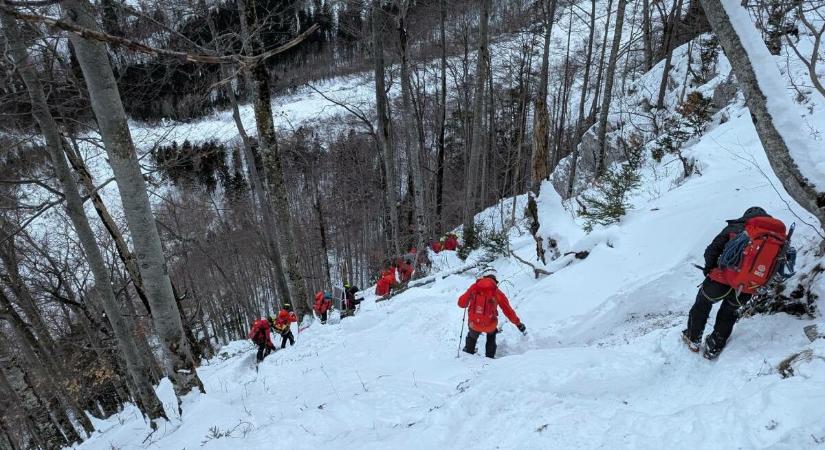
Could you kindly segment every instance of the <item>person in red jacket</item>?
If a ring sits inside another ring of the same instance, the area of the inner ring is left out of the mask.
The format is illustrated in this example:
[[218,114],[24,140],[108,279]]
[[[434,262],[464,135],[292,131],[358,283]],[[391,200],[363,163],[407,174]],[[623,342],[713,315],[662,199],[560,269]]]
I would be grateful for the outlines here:
[[288,340],[290,345],[294,345],[295,339],[290,327],[291,323],[297,322],[297,318],[294,312],[288,311],[286,309],[282,309],[278,314],[277,318],[274,322],[273,327],[280,335],[282,338],[281,349],[285,348]]
[[435,240],[431,242],[430,246],[434,253],[439,253],[443,250],[443,246],[442,242]]
[[313,307],[314,311],[318,316],[320,318],[321,324],[325,324],[327,320],[328,316],[328,312],[332,306],[332,297],[330,293],[320,291],[315,294],[315,301]]
[[406,283],[410,281],[414,270],[412,264],[404,258],[398,258],[396,265],[400,280],[401,283]]
[[469,330],[463,351],[470,354],[475,354],[477,341],[481,333],[486,333],[486,357],[494,359],[497,347],[496,339],[498,320],[498,308],[500,308],[509,321],[516,325],[519,331],[525,334],[526,328],[510,305],[508,300],[502,291],[498,289],[495,269],[487,269],[482,272],[482,276],[458,299],[458,307],[467,308],[469,319]]
[[274,325],[275,321],[275,317],[263,318],[254,321],[248,334],[249,339],[259,347],[256,356],[256,360],[259,364],[265,357],[269,355],[274,348],[270,336],[270,328]]
[[443,250],[455,251],[458,246],[458,240],[456,235],[452,233],[448,233],[444,241]]
[[380,296],[384,296],[389,294],[393,286],[397,283],[396,274],[396,269],[394,266],[390,266],[382,272],[381,277],[378,281],[376,287],[375,293]]

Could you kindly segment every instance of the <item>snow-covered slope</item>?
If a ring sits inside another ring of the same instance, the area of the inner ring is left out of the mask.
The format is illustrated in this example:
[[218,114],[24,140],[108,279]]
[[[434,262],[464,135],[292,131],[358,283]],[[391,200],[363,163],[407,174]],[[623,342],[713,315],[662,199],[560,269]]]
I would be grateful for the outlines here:
[[[255,373],[254,352],[248,342],[235,342],[199,370],[208,393],[190,395],[184,399],[182,418],[175,414],[153,434],[133,408],[97,425],[102,430],[80,447],[85,449],[132,448],[351,448],[813,448],[825,442],[825,423],[820,419],[825,393],[825,339],[810,343],[801,330],[809,322],[785,315],[761,316],[740,320],[725,352],[713,363],[687,351],[679,338],[702,275],[689,264],[700,261],[703,248],[728,219],[740,215],[747,206],[761,205],[778,218],[799,223],[795,241],[801,249],[814,243],[813,219],[791,201],[772,174],[746,110],[732,106],[728,122],[713,128],[686,152],[702,162],[702,175],[674,185],[677,169],[667,162],[644,169],[644,187],[633,197],[634,208],[621,224],[586,235],[548,184],[539,201],[543,235],[557,238],[562,252],[590,250],[588,258],[551,263],[555,273],[535,281],[532,270],[510,258],[496,259],[501,286],[530,332],[525,338],[507,323],[500,337],[498,359],[457,354],[463,316],[455,300],[473,280],[473,272],[449,276],[377,304],[370,295],[357,316],[329,325],[314,324],[298,336],[297,345],[269,356]],[[817,357],[796,366],[796,376],[783,380],[776,370],[777,364],[792,353],[811,348]],[[534,244],[529,235],[512,230],[512,249],[529,260]],[[465,264],[448,251],[435,258],[436,271]],[[479,219],[494,223],[499,213],[488,209]],[[811,265],[814,257],[808,252],[799,264]],[[814,288],[825,295],[821,283]]]

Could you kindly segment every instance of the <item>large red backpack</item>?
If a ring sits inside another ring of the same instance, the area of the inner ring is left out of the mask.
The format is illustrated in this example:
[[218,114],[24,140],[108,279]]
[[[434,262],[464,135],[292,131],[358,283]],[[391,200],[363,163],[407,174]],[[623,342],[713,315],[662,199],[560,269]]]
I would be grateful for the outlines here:
[[495,291],[484,290],[480,290],[472,296],[469,305],[469,320],[479,328],[487,326],[495,321],[498,315]]
[[779,259],[784,253],[787,240],[786,227],[782,221],[768,216],[760,216],[746,220],[744,231],[733,237],[726,245],[719,259],[719,267],[713,270],[710,275],[711,279],[728,285],[736,289],[738,293],[752,294],[760,287],[768,283],[776,271]]

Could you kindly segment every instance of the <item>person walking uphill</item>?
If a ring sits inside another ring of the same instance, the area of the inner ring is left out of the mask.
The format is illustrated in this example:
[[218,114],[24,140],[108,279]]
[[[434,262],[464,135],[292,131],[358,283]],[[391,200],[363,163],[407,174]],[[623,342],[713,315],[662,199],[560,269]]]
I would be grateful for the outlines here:
[[278,314],[277,318],[274,323],[273,328],[279,333],[282,338],[281,349],[285,348],[288,340],[290,345],[294,345],[295,339],[290,327],[291,323],[298,322],[294,312],[290,312],[282,308]]
[[486,357],[494,359],[497,348],[496,339],[498,321],[498,307],[504,314],[521,332],[525,334],[526,328],[510,305],[508,300],[502,291],[498,289],[496,273],[493,269],[485,269],[480,277],[458,300],[458,307],[466,308],[469,318],[469,330],[463,351],[470,354],[475,354],[477,341],[481,333],[486,333]]
[[687,326],[682,335],[683,339],[692,351],[699,352],[706,323],[714,303],[721,302],[712,333],[707,336],[703,356],[708,359],[715,359],[724,348],[738,318],[739,308],[747,303],[755,291],[769,281],[776,271],[779,259],[785,254],[787,238],[784,224],[768,215],[762,207],[752,207],[747,209],[741,218],[727,221],[727,225],[713,240],[704,252],[705,265],[702,271],[706,277],[699,290],[694,304],[690,311]]
[[269,318],[261,318],[253,323],[248,334],[249,339],[259,347],[256,356],[256,360],[259,364],[265,357],[269,355],[274,348],[270,336],[270,328],[274,325],[276,320],[274,316]]

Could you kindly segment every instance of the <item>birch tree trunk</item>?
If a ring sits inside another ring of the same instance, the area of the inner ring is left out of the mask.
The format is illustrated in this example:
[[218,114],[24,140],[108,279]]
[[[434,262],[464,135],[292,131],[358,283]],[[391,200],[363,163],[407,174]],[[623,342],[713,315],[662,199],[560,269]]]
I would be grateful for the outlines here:
[[[793,142],[794,134],[799,134],[795,139],[804,139],[806,131],[800,129],[792,130],[780,130],[776,121],[782,121],[790,127],[799,119],[786,117],[773,117],[769,108],[769,103],[787,106],[783,112],[787,114],[794,114],[793,105],[789,98],[770,98],[771,92],[766,90],[765,86],[781,87],[780,92],[784,93],[784,83],[778,69],[773,63],[768,50],[761,39],[749,39],[747,43],[743,42],[741,34],[744,30],[737,31],[731,19],[731,14],[737,14],[741,20],[737,22],[737,27],[750,26],[750,18],[738,3],[727,0],[722,0],[722,6],[717,1],[703,0],[701,2],[708,20],[730,62],[737,81],[744,94],[755,128],[766,153],[769,163],[788,194],[805,209],[818,218],[822,227],[825,222],[825,193],[804,176],[791,155],[789,141]],[[771,67],[761,67],[759,77],[754,69],[753,57],[758,57],[761,62],[770,61]]]
[[95,280],[94,289],[103,301],[103,305],[116,338],[119,350],[126,362],[129,375],[132,379],[132,385],[136,390],[134,394],[145,409],[144,413],[153,421],[166,416],[161,403],[156,395],[149,377],[151,370],[145,366],[137,353],[137,347],[129,328],[126,324],[114,293],[109,272],[83,208],[83,201],[64,155],[62,146],[64,142],[60,134],[57,124],[49,110],[42,84],[35,70],[35,65],[29,56],[15,24],[6,14],[0,13],[2,17],[3,30],[18,71],[27,88],[31,102],[32,114],[39,126],[56,175],[62,188],[66,202],[66,209]]
[[[203,391],[203,386],[197,374],[195,364],[190,345],[184,334],[180,311],[177,306],[168,272],[159,234],[153,216],[145,183],[140,168],[116,81],[113,74],[105,44],[70,33],[69,38],[73,45],[88,89],[91,102],[112,169],[116,179],[145,290],[152,310],[155,327],[167,357],[167,371],[179,396],[188,393],[193,387]],[[68,22],[93,30],[99,30],[92,6],[85,0],[61,0],[60,4]]]
[[474,215],[476,211],[477,196],[475,191],[477,187],[477,174],[479,170],[480,158],[483,147],[483,110],[485,83],[488,72],[489,54],[489,38],[488,34],[491,0],[482,0],[479,28],[479,37],[476,67],[473,103],[473,117],[472,132],[468,150],[469,158],[465,178],[465,190],[464,194],[465,200],[463,215],[464,235],[465,245],[474,246]]
[[605,162],[607,142],[606,141],[607,125],[614,81],[617,61],[620,48],[625,11],[626,4],[626,0],[618,0],[616,20],[611,51],[605,75],[605,84],[601,109],[599,119],[597,144],[598,152],[598,158],[596,172],[596,177],[599,178],[605,173]]

